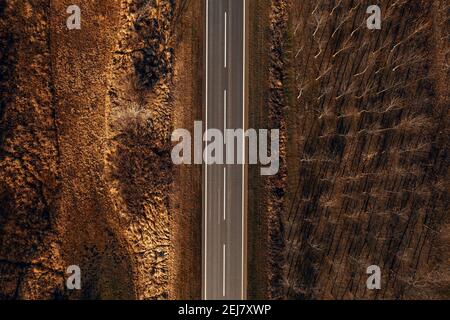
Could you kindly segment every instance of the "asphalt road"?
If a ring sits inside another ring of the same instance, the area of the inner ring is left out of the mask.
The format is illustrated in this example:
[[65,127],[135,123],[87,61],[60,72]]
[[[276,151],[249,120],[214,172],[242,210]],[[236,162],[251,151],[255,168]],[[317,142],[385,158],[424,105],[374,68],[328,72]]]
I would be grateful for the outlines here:
[[[241,164],[226,165],[212,164],[204,165],[203,176],[203,274],[202,293],[203,299],[246,299],[246,202],[247,193],[246,182],[246,166]],[[207,129],[215,128],[224,132],[224,128],[232,129],[245,128],[246,118],[246,38],[247,0],[205,0],[205,88],[204,121]],[[244,158],[242,152],[237,157]]]

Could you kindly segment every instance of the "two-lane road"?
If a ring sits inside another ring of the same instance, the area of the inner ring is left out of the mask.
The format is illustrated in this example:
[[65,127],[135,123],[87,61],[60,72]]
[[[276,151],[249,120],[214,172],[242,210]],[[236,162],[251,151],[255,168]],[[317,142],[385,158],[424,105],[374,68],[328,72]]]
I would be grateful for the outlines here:
[[[247,204],[246,169],[245,162],[245,151],[236,155],[242,161],[227,165],[218,164],[204,165],[203,196],[203,276],[202,293],[203,299],[246,299],[246,218]],[[205,0],[206,13],[205,36],[205,87],[204,120],[206,129],[219,129],[223,134],[225,129],[246,129],[246,0]],[[243,141],[245,150],[245,141],[243,136],[237,138]]]

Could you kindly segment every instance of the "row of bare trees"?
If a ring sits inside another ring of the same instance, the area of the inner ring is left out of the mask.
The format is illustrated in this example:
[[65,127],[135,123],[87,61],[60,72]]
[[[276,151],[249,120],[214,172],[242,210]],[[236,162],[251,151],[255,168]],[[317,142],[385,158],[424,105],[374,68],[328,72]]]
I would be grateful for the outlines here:
[[[368,1],[292,1],[291,16],[292,52],[286,54],[291,57],[295,106],[300,137],[297,185],[290,185],[293,194],[291,203],[286,214],[286,242],[285,293],[291,298],[401,297],[413,294],[414,287],[425,275],[437,266],[432,243],[439,234],[448,205],[445,193],[446,159],[436,143],[440,140],[441,112],[435,99],[438,94],[431,69],[434,51],[444,49],[433,47],[433,4],[428,1],[381,1],[383,16],[382,30],[367,30],[366,23]],[[378,264],[383,269],[383,289],[377,293],[367,292],[365,269],[372,264]]]

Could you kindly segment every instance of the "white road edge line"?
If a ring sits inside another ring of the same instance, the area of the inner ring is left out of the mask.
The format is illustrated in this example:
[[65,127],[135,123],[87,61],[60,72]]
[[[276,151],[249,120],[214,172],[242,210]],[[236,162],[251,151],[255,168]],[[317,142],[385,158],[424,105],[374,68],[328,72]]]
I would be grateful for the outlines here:
[[[226,163],[224,167],[224,171],[223,180],[224,178],[223,186],[224,190],[223,191],[223,199],[224,203],[223,208],[223,220],[226,221],[226,177]],[[227,90],[224,90],[224,137],[225,137],[227,125]]]
[[[204,247],[205,252],[204,255],[204,300],[207,300],[207,241],[208,232],[207,225],[207,220],[208,204],[207,200],[208,195],[207,188],[208,173],[207,166],[207,156],[206,154],[205,173],[205,212],[204,216],[205,222],[204,221],[205,226]],[[206,0],[206,72],[205,103],[206,131],[207,133],[208,125],[208,49],[209,27],[208,28],[209,21],[208,17],[209,15],[209,0]]]
[[226,244],[223,244],[223,284],[222,282],[223,288],[223,297],[227,296],[226,295]]
[[224,27],[225,31],[224,42],[224,68],[227,68],[227,12],[225,12],[225,25]]
[[246,55],[246,46],[245,48],[246,40],[246,0],[243,0],[243,98],[243,115],[242,119],[243,123],[243,153],[242,158],[243,156],[242,175],[242,236],[241,261],[242,265],[241,272],[241,299],[244,300],[244,234],[245,220],[244,216],[245,212],[245,193],[244,189],[245,185],[245,156],[246,152],[245,143],[245,85]]

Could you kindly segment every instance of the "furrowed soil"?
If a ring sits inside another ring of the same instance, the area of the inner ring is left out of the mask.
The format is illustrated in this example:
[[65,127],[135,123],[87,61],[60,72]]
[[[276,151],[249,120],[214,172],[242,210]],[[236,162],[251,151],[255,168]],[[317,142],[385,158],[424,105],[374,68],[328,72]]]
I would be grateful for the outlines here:
[[[201,205],[200,168],[174,168],[170,158],[170,136],[175,126],[190,128],[195,120],[201,117],[201,83],[202,7],[198,2],[190,1],[81,1],[81,30],[67,30],[66,1],[2,1],[0,7],[0,299],[154,299],[197,298],[200,293],[200,251]],[[81,290],[70,291],[66,289],[66,268],[71,265],[79,265],[82,278]]]
[[[251,297],[294,299],[449,299],[450,285],[450,250],[448,149],[449,145],[449,44],[450,8],[446,1],[379,1],[382,12],[382,30],[370,30],[366,27],[368,1],[292,1],[258,1],[252,4],[250,61],[255,61],[250,72],[250,88],[251,120],[256,128],[280,128],[280,174],[271,178],[259,178],[253,170],[254,179],[250,185],[250,202],[255,205],[250,214],[249,234],[260,242],[249,244],[249,269],[260,274],[250,277],[249,289]],[[366,288],[367,268],[372,265],[381,267],[381,289],[372,291]]]

